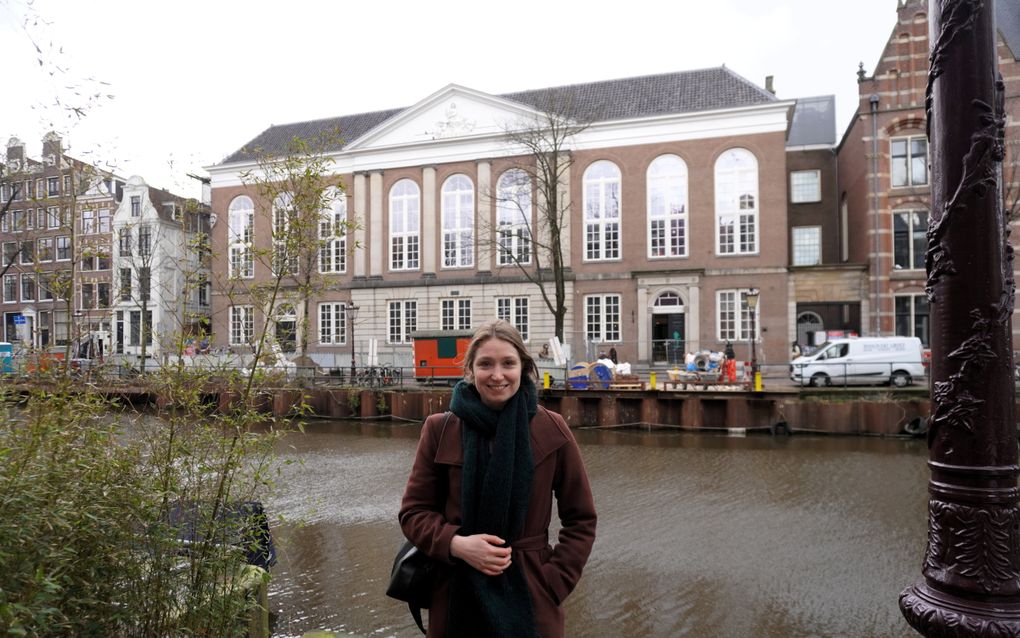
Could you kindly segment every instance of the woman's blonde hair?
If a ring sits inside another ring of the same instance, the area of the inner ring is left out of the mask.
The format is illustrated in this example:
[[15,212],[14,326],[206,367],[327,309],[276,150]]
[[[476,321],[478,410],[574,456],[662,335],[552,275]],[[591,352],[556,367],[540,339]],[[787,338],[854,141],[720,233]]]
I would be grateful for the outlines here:
[[528,351],[518,330],[505,320],[498,319],[485,322],[476,329],[466,351],[463,365],[464,377],[468,382],[473,382],[472,368],[479,348],[483,343],[491,339],[499,339],[512,345],[517,352],[522,364],[522,372],[537,382],[538,376],[538,369],[534,359]]

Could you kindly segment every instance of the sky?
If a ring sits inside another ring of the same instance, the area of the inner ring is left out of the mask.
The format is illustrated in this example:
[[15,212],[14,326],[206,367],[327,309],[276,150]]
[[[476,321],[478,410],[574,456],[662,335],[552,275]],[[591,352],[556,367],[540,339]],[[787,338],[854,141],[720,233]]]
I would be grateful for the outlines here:
[[25,143],[29,157],[40,158],[42,136],[52,129],[62,135],[68,154],[110,168],[123,177],[140,175],[151,185],[196,198],[201,190],[188,173],[200,175],[271,125],[409,106],[452,83],[492,94],[625,77],[724,66],[762,87],[771,74],[778,98],[836,95],[838,140],[857,106],[857,67],[861,61],[870,76],[895,23],[897,0],[671,0],[586,1],[518,0],[513,2],[358,0],[242,0],[0,0],[0,64],[5,80],[0,98],[0,134],[5,144],[13,135]]

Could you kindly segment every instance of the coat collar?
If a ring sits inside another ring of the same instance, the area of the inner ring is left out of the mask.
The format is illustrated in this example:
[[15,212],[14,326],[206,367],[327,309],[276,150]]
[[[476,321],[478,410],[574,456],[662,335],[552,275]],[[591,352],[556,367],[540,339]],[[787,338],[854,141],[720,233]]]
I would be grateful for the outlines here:
[[[533,463],[536,467],[549,455],[567,442],[567,438],[544,407],[539,406],[538,412],[532,420],[530,428],[530,439],[533,459]],[[441,427],[435,459],[436,463],[451,465],[463,465],[463,454],[461,434],[462,423],[458,417],[451,413],[448,420],[445,415],[440,417],[446,421]]]

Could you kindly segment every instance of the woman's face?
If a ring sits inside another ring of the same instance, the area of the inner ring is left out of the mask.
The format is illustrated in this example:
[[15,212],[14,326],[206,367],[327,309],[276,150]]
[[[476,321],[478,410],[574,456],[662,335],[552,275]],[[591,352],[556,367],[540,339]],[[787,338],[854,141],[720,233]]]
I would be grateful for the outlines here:
[[484,404],[493,409],[501,409],[518,390],[521,382],[522,364],[516,348],[510,343],[497,338],[490,338],[479,345],[472,366],[473,382]]

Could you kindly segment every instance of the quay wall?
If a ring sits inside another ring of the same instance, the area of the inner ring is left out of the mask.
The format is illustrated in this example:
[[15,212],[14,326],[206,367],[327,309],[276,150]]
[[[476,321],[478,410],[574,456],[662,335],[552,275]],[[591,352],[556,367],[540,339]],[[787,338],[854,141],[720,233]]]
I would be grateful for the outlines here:
[[[929,416],[930,402],[926,392],[866,392],[826,393],[786,391],[769,392],[699,391],[581,391],[541,390],[540,404],[560,413],[571,427],[657,427],[699,431],[764,431],[783,433],[797,432],[854,435],[899,435]],[[307,388],[278,390],[259,402],[259,409],[277,416],[297,416],[331,418],[386,418],[407,421],[420,421],[430,414],[448,409],[450,395],[449,389],[338,389]],[[218,398],[220,409],[227,409],[237,397],[223,392]]]

